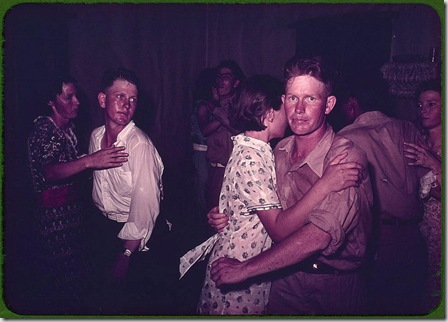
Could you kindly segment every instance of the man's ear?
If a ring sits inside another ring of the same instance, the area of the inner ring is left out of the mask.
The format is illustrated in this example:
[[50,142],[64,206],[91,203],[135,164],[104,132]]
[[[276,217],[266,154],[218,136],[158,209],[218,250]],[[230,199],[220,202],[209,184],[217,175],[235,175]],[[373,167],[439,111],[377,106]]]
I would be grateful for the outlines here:
[[102,92],[101,91],[98,95],[98,102],[101,108],[105,108],[106,106],[105,102],[106,98],[106,94]]
[[48,106],[53,107],[54,107],[54,101],[50,100],[47,102],[47,104]]
[[334,96],[328,96],[327,99],[326,103],[325,114],[328,115],[333,109],[336,103],[336,97]]
[[233,87],[236,88],[237,88],[240,83],[240,80],[235,80]]
[[286,95],[284,94],[281,95],[281,100],[284,105],[285,101]]

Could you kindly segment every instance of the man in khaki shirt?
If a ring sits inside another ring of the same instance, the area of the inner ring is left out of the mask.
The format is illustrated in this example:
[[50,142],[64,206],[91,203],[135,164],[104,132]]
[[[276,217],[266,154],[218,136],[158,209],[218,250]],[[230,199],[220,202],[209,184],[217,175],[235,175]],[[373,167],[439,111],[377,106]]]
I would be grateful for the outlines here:
[[352,141],[366,153],[367,157],[375,202],[373,211],[374,233],[368,273],[368,301],[369,305],[367,314],[408,315],[422,313],[421,303],[425,278],[426,256],[426,247],[418,225],[423,215],[422,202],[418,194],[420,178],[427,172],[425,168],[409,165],[410,160],[405,158],[404,142],[416,144],[422,141],[421,135],[411,122],[392,118],[380,111],[387,106],[384,97],[388,94],[383,92],[381,82],[364,76],[364,82],[356,82],[345,95],[341,95],[340,106],[347,122],[351,123],[337,133]]
[[286,63],[285,70],[286,89],[282,97],[289,125],[294,134],[280,142],[275,150],[278,192],[282,206],[286,209],[299,200],[322,174],[332,158],[343,152],[348,152],[345,161],[355,161],[363,165],[365,170],[364,180],[356,187],[352,187],[339,192],[329,194],[308,216],[306,224],[270,249],[247,261],[243,262],[227,258],[221,258],[213,263],[212,277],[218,286],[238,283],[255,276],[276,271],[277,277],[273,280],[268,307],[268,314],[311,315],[360,314],[363,310],[363,300],[364,284],[360,269],[365,259],[371,224],[370,209],[372,202],[372,196],[365,153],[348,140],[335,134],[326,120],[326,115],[330,113],[335,106],[336,98],[332,93],[332,71],[320,57],[295,57]]

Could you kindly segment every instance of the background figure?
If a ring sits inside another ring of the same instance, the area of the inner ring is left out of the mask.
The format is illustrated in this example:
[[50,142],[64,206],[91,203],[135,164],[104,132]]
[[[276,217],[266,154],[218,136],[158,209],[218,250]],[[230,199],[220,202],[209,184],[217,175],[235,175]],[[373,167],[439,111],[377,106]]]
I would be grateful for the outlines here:
[[434,309],[440,304],[442,292],[442,274],[443,270],[441,266],[442,246],[441,190],[442,180],[441,155],[442,157],[442,119],[441,90],[441,81],[436,79],[422,83],[419,87],[416,94],[419,113],[420,128],[422,129],[424,141],[425,145],[415,145],[411,144],[406,147],[407,156],[413,161],[409,164],[421,166],[430,170],[420,181],[420,196],[424,202],[424,213],[422,222],[420,224],[420,229],[424,238],[425,238],[428,250],[428,262],[427,269],[426,290],[424,296],[424,310],[428,313]]
[[211,121],[210,114],[207,112],[212,110],[214,106],[214,102],[218,101],[216,86],[216,70],[213,68],[207,68],[201,71],[196,81],[193,93],[193,109],[191,117],[191,136],[193,144],[193,159],[195,171],[194,175],[195,193],[195,200],[197,208],[196,212],[201,216],[199,220],[204,220],[206,211],[206,200],[205,196],[209,167],[206,156],[207,150],[207,138],[202,134],[200,124],[206,124]]
[[[115,146],[123,146],[129,155],[128,162],[119,168],[94,171],[92,198],[99,212],[93,219],[92,228],[94,228],[92,245],[96,250],[96,262],[99,268],[98,280],[104,281],[99,290],[103,296],[102,313],[128,313],[135,301],[139,304],[148,289],[143,288],[143,293],[139,293],[142,284],[149,288],[149,278],[146,268],[136,268],[145,264],[151,251],[146,245],[152,235],[160,210],[160,203],[162,196],[162,175],[164,167],[156,148],[146,133],[137,127],[132,119],[137,108],[140,82],[136,75],[131,71],[123,68],[105,70],[102,80],[102,88],[98,96],[98,103],[104,113],[104,125],[93,130],[91,135],[89,149],[91,153]],[[131,270],[136,272],[132,275],[133,281],[129,280]]]
[[86,239],[85,228],[86,211],[80,197],[80,173],[89,168],[101,168],[121,166],[126,160],[127,153],[120,152],[124,148],[114,148],[90,155],[81,155],[79,151],[73,121],[77,116],[80,103],[78,99],[76,80],[70,76],[59,76],[49,83],[46,101],[49,107],[49,115],[36,118],[34,122],[34,128],[28,139],[28,154],[30,170],[37,203],[36,217],[39,246],[38,252],[42,259],[40,268],[44,273],[36,278],[47,277],[40,280],[45,288],[38,293],[42,298],[42,313],[59,313],[59,314],[88,312],[94,307],[86,298],[90,291],[89,280],[92,274]]
[[207,184],[206,195],[206,203],[207,211],[218,204],[218,200],[223,180],[225,167],[230,156],[233,147],[231,139],[231,136],[239,133],[230,126],[229,119],[229,112],[231,112],[234,105],[233,101],[238,90],[240,83],[245,80],[245,75],[237,63],[232,60],[224,60],[216,68],[216,87],[218,100],[213,100],[208,106],[208,110],[202,109],[198,115],[200,128],[204,136],[208,136],[207,143],[208,147],[206,156],[210,166]]
[[337,133],[349,139],[365,152],[367,157],[374,198],[373,213],[373,234],[369,244],[369,264],[366,271],[368,284],[368,314],[381,315],[410,315],[422,313],[421,305],[426,263],[426,248],[418,226],[422,218],[422,204],[418,194],[419,180],[424,173],[423,168],[410,166],[404,152],[404,142],[421,143],[421,137],[417,129],[411,122],[391,118],[381,111],[387,111],[387,89],[383,85],[382,80],[368,75],[360,75],[361,79],[348,79],[346,94],[340,96],[340,105],[345,113],[347,122],[354,122]]

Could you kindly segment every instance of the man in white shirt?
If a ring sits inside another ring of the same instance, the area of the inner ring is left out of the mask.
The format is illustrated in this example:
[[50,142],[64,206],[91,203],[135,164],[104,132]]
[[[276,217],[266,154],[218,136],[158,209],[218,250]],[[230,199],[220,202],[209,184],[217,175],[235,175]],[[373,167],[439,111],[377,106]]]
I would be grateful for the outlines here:
[[[99,265],[106,265],[106,278],[110,283],[105,284],[113,287],[114,293],[119,285],[123,285],[129,271],[129,267],[133,253],[149,251],[146,245],[154,228],[160,209],[160,201],[162,197],[162,175],[164,167],[161,159],[154,145],[146,133],[137,127],[132,119],[137,108],[139,80],[133,72],[122,68],[105,71],[102,81],[102,90],[98,95],[98,102],[104,113],[104,125],[93,130],[91,135],[89,149],[90,153],[113,146],[126,146],[125,152],[129,153],[128,162],[117,168],[94,171],[92,196],[95,205],[103,213],[101,224],[95,226],[95,233],[98,237],[99,259],[104,262]],[[106,300],[111,307],[116,305]]]

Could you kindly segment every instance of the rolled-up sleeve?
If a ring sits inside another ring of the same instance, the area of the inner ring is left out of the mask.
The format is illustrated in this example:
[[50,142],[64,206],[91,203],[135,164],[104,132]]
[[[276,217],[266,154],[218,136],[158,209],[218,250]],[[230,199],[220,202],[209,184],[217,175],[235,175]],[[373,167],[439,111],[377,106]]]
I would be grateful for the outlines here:
[[[351,144],[351,147],[343,146],[333,146],[333,147],[326,159],[331,160],[337,155],[345,151],[349,152],[347,158],[341,162],[355,161],[363,165],[364,169],[364,178],[359,187],[351,187],[338,192],[331,193],[308,215],[308,222],[313,224],[330,235],[332,240],[322,254],[328,256],[337,252],[341,246],[347,243],[346,236],[352,233],[358,225],[364,225],[363,216],[370,216],[371,192],[370,180],[367,171],[368,167],[367,160],[365,153]],[[361,244],[353,248],[359,248],[362,253],[365,244],[364,240],[368,236],[357,236],[361,238],[354,238]],[[325,166],[328,166],[328,160]],[[364,231],[357,229],[355,230]]]
[[129,165],[132,175],[132,188],[130,209],[128,219],[121,231],[119,232],[118,237],[125,240],[136,240],[141,239],[140,250],[144,248],[152,233],[155,223],[160,211],[160,202],[163,191],[162,182],[163,164],[157,151],[152,144],[145,142],[139,142],[134,146],[128,146],[129,152]]
[[360,207],[358,195],[355,188],[349,188],[341,192],[332,193],[328,196],[324,200],[317,209],[313,210],[308,217],[308,221],[327,233],[331,236],[331,240],[329,244],[322,254],[327,256],[336,253],[345,240],[346,234],[358,224]]

